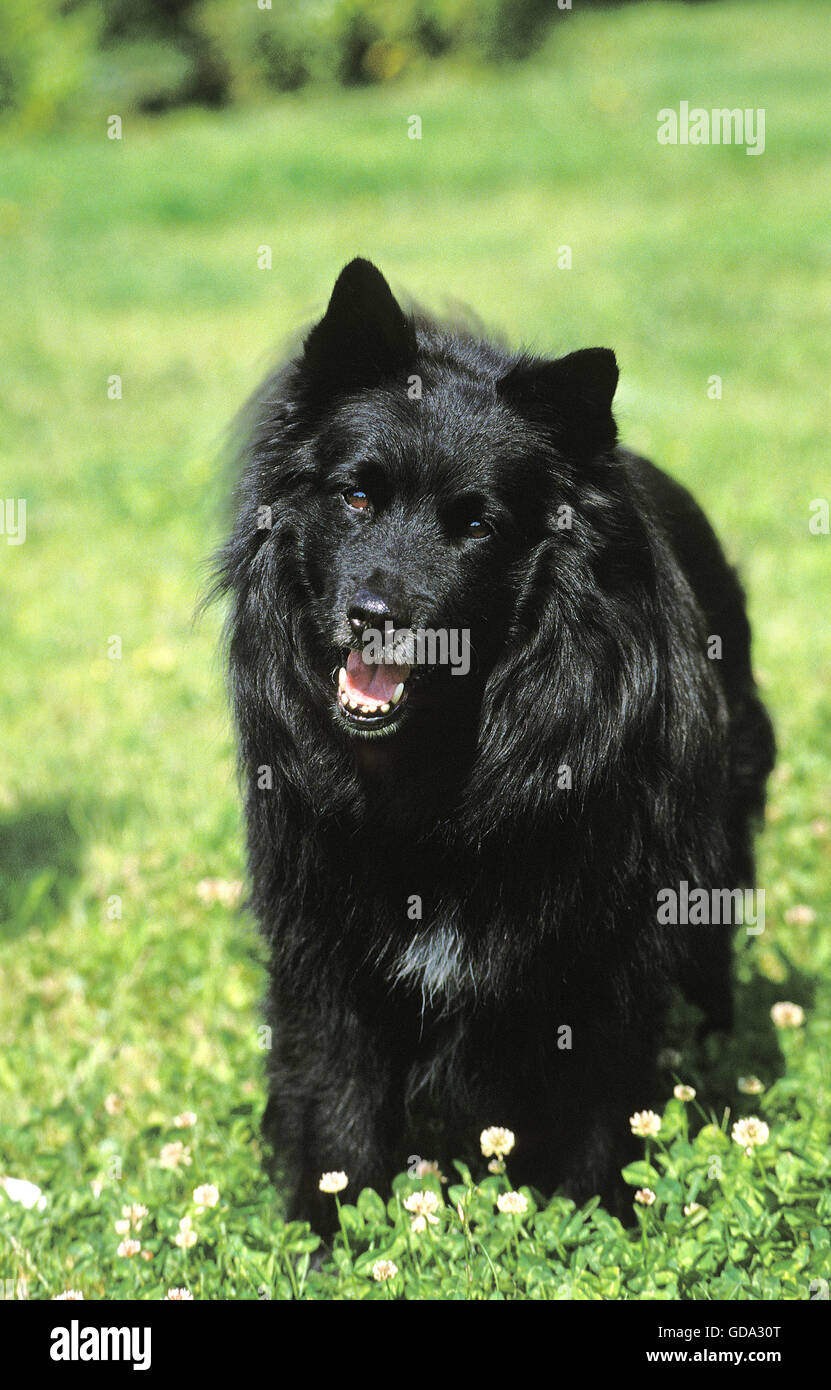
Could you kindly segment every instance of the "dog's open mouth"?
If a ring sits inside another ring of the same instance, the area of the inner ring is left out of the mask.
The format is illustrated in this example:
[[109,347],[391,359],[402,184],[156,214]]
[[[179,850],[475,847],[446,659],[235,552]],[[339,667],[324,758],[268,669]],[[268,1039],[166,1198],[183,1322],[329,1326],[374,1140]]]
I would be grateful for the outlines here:
[[339,671],[338,684],[338,703],[340,711],[352,728],[368,732],[380,731],[392,726],[400,717],[407,700],[406,684],[411,669],[408,665],[387,663],[372,664],[365,662],[362,652],[352,650],[344,654],[345,660]]

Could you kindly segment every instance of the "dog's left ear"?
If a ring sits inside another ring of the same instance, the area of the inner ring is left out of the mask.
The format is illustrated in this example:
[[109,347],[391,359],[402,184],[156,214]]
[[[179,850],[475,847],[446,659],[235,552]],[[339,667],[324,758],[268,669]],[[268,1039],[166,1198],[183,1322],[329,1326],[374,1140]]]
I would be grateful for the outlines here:
[[306,338],[303,364],[321,384],[335,390],[370,385],[383,377],[396,373],[413,361],[417,351],[414,324],[404,314],[380,271],[369,261],[357,257],[342,270],[335,284],[325,315]]
[[615,445],[617,432],[611,408],[619,376],[614,351],[602,348],[590,348],[576,351],[556,360],[521,359],[498,384],[499,394],[521,414],[553,429],[566,448],[579,454],[605,453]]

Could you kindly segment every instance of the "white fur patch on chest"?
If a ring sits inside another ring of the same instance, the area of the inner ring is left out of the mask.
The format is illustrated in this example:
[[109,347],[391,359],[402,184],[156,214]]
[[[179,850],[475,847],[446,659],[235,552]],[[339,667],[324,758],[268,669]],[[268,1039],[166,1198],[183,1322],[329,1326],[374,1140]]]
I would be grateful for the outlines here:
[[433,927],[414,938],[398,957],[390,973],[394,983],[420,987],[425,1003],[431,1004],[441,1001],[449,1001],[465,987],[470,987],[474,977],[463,938],[455,926],[447,924]]

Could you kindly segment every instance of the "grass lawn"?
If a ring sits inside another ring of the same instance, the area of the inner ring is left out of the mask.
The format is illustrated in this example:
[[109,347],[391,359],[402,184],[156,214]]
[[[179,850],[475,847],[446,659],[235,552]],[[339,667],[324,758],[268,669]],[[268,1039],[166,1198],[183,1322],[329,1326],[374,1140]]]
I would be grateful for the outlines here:
[[[570,17],[532,64],[483,76],[443,66],[383,89],[289,96],[264,109],[126,120],[121,143],[104,138],[105,118],[3,149],[0,214],[8,291],[0,303],[1,497],[27,499],[26,544],[0,543],[4,602],[0,614],[0,1173],[39,1184],[47,1204],[28,1208],[0,1190],[0,1279],[24,1280],[28,1296],[161,1297],[174,1285],[203,1298],[310,1297],[808,1298],[831,1272],[829,1157],[831,998],[831,630],[827,619],[831,536],[810,531],[811,501],[831,497],[826,425],[831,374],[827,118],[831,15],[823,2],[766,5],[729,2],[715,6],[645,7]],[[436,308],[459,298],[516,341],[551,351],[602,343],[617,349],[620,434],[694,488],[749,589],[758,672],[776,722],[781,754],[758,858],[767,929],[739,942],[740,1023],[730,1043],[696,1048],[681,1018],[662,1133],[629,1178],[658,1195],[629,1231],[598,1208],[577,1212],[563,1199],[519,1217],[494,1211],[500,1175],[453,1192],[465,1210],[414,1238],[401,1202],[424,1182],[403,1176],[388,1211],[372,1193],[341,1213],[345,1237],[320,1271],[309,1267],[313,1238],[281,1222],[280,1201],[261,1174],[257,1129],[264,1093],[257,1007],[264,980],[252,924],[233,902],[244,864],[232,741],[217,645],[222,613],[192,619],[227,509],[219,456],[225,427],[284,337],[321,310],[338,268],[356,253],[372,256],[394,283]],[[766,109],[766,148],[658,146],[656,113],[679,104]],[[140,1254],[117,1255],[122,1205],[145,1204]],[[760,1116],[770,1133],[749,1155],[729,1136],[737,1117]],[[778,1000],[803,1005],[803,1025],[774,1030],[769,1009]],[[191,1191],[206,1182],[219,1188],[218,1204],[197,1214]],[[371,1278],[380,1253],[400,1268],[390,1283]],[[670,1099],[675,1079],[697,1087],[694,1103]],[[423,139],[406,138],[410,114],[422,116]],[[752,1075],[764,1089],[743,1095],[736,1078]],[[271,246],[272,269],[257,268],[260,247]],[[175,1237],[189,1215],[196,1243]],[[108,379],[118,375],[122,399],[108,398]],[[571,269],[558,268],[560,247],[571,247]]]

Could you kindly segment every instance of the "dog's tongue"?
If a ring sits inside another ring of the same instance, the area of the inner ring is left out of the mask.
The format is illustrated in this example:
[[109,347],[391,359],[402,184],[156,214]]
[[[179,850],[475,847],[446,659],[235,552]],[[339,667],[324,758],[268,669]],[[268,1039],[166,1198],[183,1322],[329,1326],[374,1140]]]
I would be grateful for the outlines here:
[[362,653],[353,650],[349,655],[346,666],[346,691],[351,698],[381,704],[390,702],[396,687],[408,677],[410,669],[408,666],[391,664],[369,664],[364,661]]

